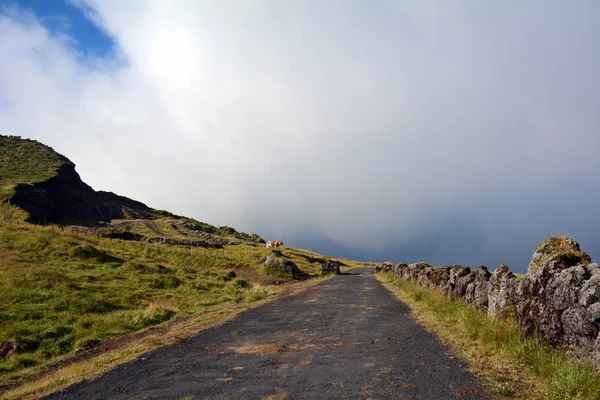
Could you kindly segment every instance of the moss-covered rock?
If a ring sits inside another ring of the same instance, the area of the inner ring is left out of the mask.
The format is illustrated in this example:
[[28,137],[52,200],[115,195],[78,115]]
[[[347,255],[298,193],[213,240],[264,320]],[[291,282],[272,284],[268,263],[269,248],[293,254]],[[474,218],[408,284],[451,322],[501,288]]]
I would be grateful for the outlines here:
[[566,237],[551,237],[539,244],[528,267],[528,275],[540,273],[541,269],[552,270],[563,269],[574,266],[578,264],[588,264],[592,261],[587,253],[582,252],[578,243],[573,239]]
[[265,259],[264,264],[265,268],[265,272],[269,275],[286,278],[297,279],[304,277],[304,275],[293,261],[287,260],[276,256],[268,255]]

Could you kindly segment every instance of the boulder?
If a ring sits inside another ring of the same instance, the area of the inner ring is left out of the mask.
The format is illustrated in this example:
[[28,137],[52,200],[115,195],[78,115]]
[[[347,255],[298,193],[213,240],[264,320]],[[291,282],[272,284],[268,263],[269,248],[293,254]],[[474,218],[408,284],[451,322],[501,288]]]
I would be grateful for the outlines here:
[[496,269],[490,278],[488,284],[488,315],[493,318],[513,317],[516,312],[516,300],[514,296],[517,288],[518,280],[506,264],[500,264]]
[[471,272],[471,268],[459,265],[454,265],[449,267],[449,279],[448,281],[449,285],[448,290],[452,298],[459,299],[465,296],[466,290],[469,284],[474,280],[475,276]]
[[285,275],[289,275],[293,279],[298,279],[303,278],[305,274],[302,273],[294,262],[278,257],[272,255],[268,255],[265,259],[264,264],[267,268],[278,273]]
[[407,266],[409,265],[402,263],[397,263],[399,264],[395,264],[392,266],[392,270],[395,274],[400,275],[401,275],[403,270],[409,267]]
[[556,269],[562,269],[582,263],[591,263],[590,256],[581,251],[578,243],[573,239],[565,237],[552,237],[539,244],[528,266],[527,276],[531,276],[552,271]]
[[331,274],[340,275],[340,266],[341,266],[339,262],[330,260],[327,260],[321,263],[322,270],[321,273],[322,275]]
[[478,270],[474,274],[474,278],[468,285],[466,289],[464,299],[465,301],[474,305],[479,308],[487,310],[488,302],[488,284],[491,274],[485,266],[480,266]]
[[528,334],[536,333],[554,345],[569,346],[578,353],[589,356],[593,359],[600,358],[594,353],[598,334],[598,320],[600,308],[597,304],[600,297],[600,270],[596,264],[591,264],[589,256],[581,251],[577,242],[569,238],[550,238],[539,245],[530,262],[527,275],[519,284],[516,296],[518,317],[522,328]]

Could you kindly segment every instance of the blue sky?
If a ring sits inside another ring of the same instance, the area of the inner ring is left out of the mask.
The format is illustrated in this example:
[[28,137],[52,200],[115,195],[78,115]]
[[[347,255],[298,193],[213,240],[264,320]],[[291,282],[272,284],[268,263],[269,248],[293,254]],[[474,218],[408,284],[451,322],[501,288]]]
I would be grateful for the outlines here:
[[78,7],[73,1],[55,0],[0,0],[0,7],[17,7],[23,11],[28,11],[34,14],[36,19],[50,32],[56,34],[65,34],[72,38],[77,50],[86,56],[92,56],[109,57],[113,51],[115,43],[106,32],[101,29],[85,16],[83,5]]
[[1,2],[0,23],[0,131],[41,140],[74,161],[83,179],[97,190],[109,190],[182,215],[259,234],[263,237],[329,254],[378,261],[426,261],[437,265],[462,264],[473,266],[506,263],[515,271],[524,272],[536,245],[550,235],[571,235],[597,260],[600,256],[600,157],[600,53],[598,49],[600,3],[594,0],[473,2],[407,0],[372,2],[338,0],[316,1],[79,0],[75,3],[48,1]]

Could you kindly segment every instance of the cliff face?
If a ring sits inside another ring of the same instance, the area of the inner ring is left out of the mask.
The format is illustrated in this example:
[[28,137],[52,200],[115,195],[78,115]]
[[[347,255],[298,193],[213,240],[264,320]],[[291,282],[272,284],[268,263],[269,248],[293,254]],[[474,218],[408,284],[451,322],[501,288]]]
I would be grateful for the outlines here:
[[97,192],[81,180],[72,162],[66,162],[59,167],[55,176],[45,181],[31,184],[19,184],[15,186],[13,195],[11,199],[12,204],[20,207],[29,213],[29,222],[40,223],[75,223],[85,225],[96,225],[102,222],[109,222],[114,219],[123,219],[134,218],[153,219],[152,209],[137,201],[108,192]]
[[[82,181],[75,169],[75,164],[48,146],[34,140],[13,136],[0,135],[0,210],[10,210],[10,205],[17,206],[29,214],[27,221],[35,223],[50,223],[91,226],[104,226],[97,232],[110,237],[129,238],[129,240],[143,240],[169,242],[181,244],[183,238],[196,244],[203,243],[208,247],[241,242],[264,243],[263,239],[257,234],[250,235],[226,226],[218,227],[174,214],[163,210],[155,210],[140,202],[110,192],[96,191]],[[124,224],[123,221],[137,221],[138,224]],[[159,220],[163,221],[160,228],[154,223]],[[143,226],[152,226],[156,229],[147,229]],[[4,218],[11,214],[4,212]]]
[[20,207],[30,214],[29,221],[37,223],[74,223],[92,225],[117,219],[138,218],[153,219],[152,209],[142,203],[108,192],[97,192],[81,180],[73,163],[69,162],[60,166],[54,177],[42,182],[31,184],[20,184],[15,187],[11,203]]

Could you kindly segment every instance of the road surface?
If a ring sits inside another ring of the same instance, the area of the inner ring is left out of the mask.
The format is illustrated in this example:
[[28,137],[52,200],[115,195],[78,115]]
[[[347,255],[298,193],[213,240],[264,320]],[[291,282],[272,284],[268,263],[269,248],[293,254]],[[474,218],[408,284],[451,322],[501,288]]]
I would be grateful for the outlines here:
[[485,397],[480,381],[433,336],[410,318],[408,307],[393,296],[373,277],[371,269],[355,269],[294,295],[243,313],[224,325],[203,331],[184,342],[161,348],[108,372],[95,380],[82,382],[52,395],[48,399],[318,399],[347,399],[477,399]]

